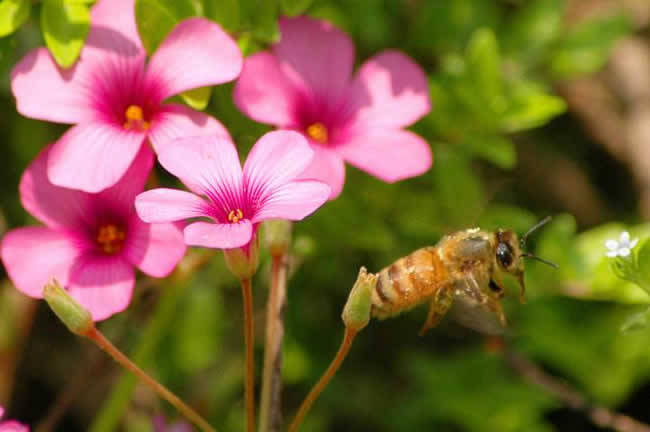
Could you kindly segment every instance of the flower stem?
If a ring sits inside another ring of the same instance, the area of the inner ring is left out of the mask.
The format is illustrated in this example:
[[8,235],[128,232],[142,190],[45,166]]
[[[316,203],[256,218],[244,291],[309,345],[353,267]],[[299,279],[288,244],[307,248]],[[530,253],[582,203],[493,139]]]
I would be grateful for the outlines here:
[[120,351],[107,339],[103,335],[97,328],[92,328],[85,336],[95,343],[100,348],[108,354],[118,363],[126,369],[130,371],[149,387],[176,408],[189,420],[197,426],[201,430],[205,432],[215,432],[215,429],[210,426],[202,417],[186,404],[178,397],[162,385],[148,375]]
[[282,420],[281,413],[281,391],[282,381],[281,377],[282,355],[282,343],[284,334],[283,315],[283,310],[286,303],[286,293],[287,271],[286,265],[287,253],[283,252],[272,256],[271,271],[271,283],[267,305],[266,328],[266,337],[260,408],[260,418],[258,432],[279,432]]
[[346,327],[343,340],[335,357],[326,371],[302,403],[294,419],[289,428],[289,432],[296,432],[302,423],[306,415],[315,401],[331,380],[335,375],[347,355],[357,333],[357,330]]
[[243,299],[244,322],[245,326],[244,332],[245,342],[245,362],[246,366],[245,387],[245,400],[247,424],[247,432],[254,432],[255,424],[255,409],[254,386],[255,375],[254,374],[254,335],[253,312],[251,279],[242,279],[241,284]]

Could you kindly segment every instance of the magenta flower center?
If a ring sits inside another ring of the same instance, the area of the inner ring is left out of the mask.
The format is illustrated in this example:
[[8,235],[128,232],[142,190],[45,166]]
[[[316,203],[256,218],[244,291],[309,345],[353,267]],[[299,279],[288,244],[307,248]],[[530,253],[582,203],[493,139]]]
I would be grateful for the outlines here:
[[306,128],[306,133],[310,138],[319,143],[326,143],[328,140],[328,131],[326,127],[323,123],[319,122],[315,122],[311,124]]
[[125,112],[125,121],[123,125],[124,129],[128,130],[145,131],[149,129],[151,125],[150,121],[145,120],[143,110],[140,106],[136,105],[129,105]]
[[100,225],[96,238],[97,243],[103,252],[110,255],[115,254],[121,251],[126,235],[124,229],[114,224],[106,224],[101,226]]
[[228,213],[227,218],[229,222],[233,223],[237,223],[244,218],[244,215],[242,210],[238,208],[236,210],[232,210]]

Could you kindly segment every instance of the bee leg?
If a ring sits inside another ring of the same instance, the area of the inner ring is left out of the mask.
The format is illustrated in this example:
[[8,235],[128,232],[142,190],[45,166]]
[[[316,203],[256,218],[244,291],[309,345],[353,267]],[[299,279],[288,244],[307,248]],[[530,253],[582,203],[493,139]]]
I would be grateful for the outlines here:
[[443,288],[437,293],[431,301],[429,307],[427,318],[423,326],[419,332],[419,336],[423,336],[430,329],[438,325],[442,318],[451,307],[453,300],[452,290]]
[[491,310],[498,316],[501,326],[505,328],[507,325],[507,320],[504,312],[500,302],[498,299],[494,299],[492,298],[488,301],[487,305],[490,310]]

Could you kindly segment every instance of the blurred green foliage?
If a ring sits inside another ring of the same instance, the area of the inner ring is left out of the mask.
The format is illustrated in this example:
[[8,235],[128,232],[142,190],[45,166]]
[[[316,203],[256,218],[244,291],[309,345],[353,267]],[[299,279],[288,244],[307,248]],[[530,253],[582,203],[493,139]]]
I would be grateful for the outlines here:
[[[650,422],[646,408],[650,373],[648,294],[635,285],[615,277],[603,243],[628,228],[633,237],[650,238],[650,226],[637,213],[634,187],[616,192],[590,184],[607,206],[608,214],[590,226],[573,216],[529,175],[530,161],[544,154],[574,162],[589,179],[626,173],[584,135],[554,88],[565,80],[595,72],[604,65],[615,41],[632,31],[629,20],[621,11],[569,25],[566,0],[505,1],[489,0],[400,1],[390,0],[136,0],[137,27],[150,54],[177,22],[189,16],[202,15],[218,22],[235,37],[246,55],[264,48],[279,38],[277,16],[305,13],[329,20],[349,33],[355,43],[359,63],[386,47],[407,51],[427,71],[434,106],[431,113],[412,128],[431,143],[435,159],[433,169],[421,177],[389,185],[349,167],[343,195],[295,227],[293,270],[289,285],[283,375],[286,385],[283,400],[285,418],[289,418],[332,357],[342,334],[341,310],[361,264],[375,272],[416,248],[435,243],[445,233],[477,225],[490,229],[506,227],[522,233],[546,214],[555,214],[554,221],[530,239],[529,249],[561,266],[557,271],[531,260],[527,266],[528,303],[518,304],[516,283],[510,279],[506,309],[511,328],[508,343],[594,400]],[[359,337],[342,370],[309,415],[304,431],[479,431],[483,432],[588,430],[587,421],[575,425],[578,414],[562,409],[562,402],[515,374],[500,352],[487,352],[482,335],[456,325],[449,319],[422,339],[416,336],[426,311],[419,309],[394,319],[371,323]],[[209,417],[219,431],[243,430],[242,331],[239,291],[219,256],[184,285],[173,290],[167,285],[141,290],[129,311],[101,326],[143,365]],[[1,185],[2,213],[10,228],[33,222],[20,207],[17,186],[22,170],[42,147],[66,129],[19,117],[9,89],[9,69],[28,50],[45,42],[59,63],[67,66],[75,60],[87,30],[89,2],[77,0],[45,0],[30,11],[30,1],[4,0],[0,2],[0,129],[3,133]],[[50,337],[49,327],[57,325],[42,308],[18,375],[11,407],[16,416],[33,423],[42,418],[72,370],[86,367],[76,358],[79,340]],[[116,386],[110,369],[103,369],[103,378],[90,381],[60,430],[82,431],[102,412],[128,431],[148,431],[150,413],[168,410],[124,377]],[[267,127],[247,119],[233,106],[231,84],[184,94],[183,101],[218,118],[227,126],[243,155]],[[268,282],[268,256],[264,260],[255,284],[259,367],[263,348],[263,315]],[[61,369],[33,359],[42,352],[53,353],[69,362]],[[0,350],[13,329],[0,319]],[[630,207],[618,206],[620,193],[632,196]],[[539,166],[543,176],[556,176],[553,165]],[[157,168],[162,183],[173,185],[174,179]],[[650,246],[646,241],[640,256],[647,262]],[[639,331],[620,333],[622,324]]]

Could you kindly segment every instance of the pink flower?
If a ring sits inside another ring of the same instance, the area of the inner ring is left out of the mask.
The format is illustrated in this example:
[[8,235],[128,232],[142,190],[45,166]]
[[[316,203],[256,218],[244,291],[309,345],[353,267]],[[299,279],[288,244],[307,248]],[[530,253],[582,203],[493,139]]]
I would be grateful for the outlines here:
[[[15,421],[0,421],[0,432],[29,432],[29,427],[25,425]],[[0,419],[2,419],[4,412],[4,408],[0,405]]]
[[75,125],[64,134],[52,149],[48,162],[48,177],[53,184],[90,192],[98,192],[116,183],[131,165],[144,141],[148,138],[156,151],[160,151],[170,139],[180,136],[208,134],[229,135],[221,124],[209,116],[178,104],[162,102],[171,96],[190,89],[227,82],[238,76],[242,66],[241,53],[234,41],[215,23],[201,18],[190,18],[178,24],[162,43],[145,66],[146,55],[137,32],[134,14],[134,0],[99,0],[91,12],[92,26],[76,66],[66,70],[59,69],[45,47],[32,51],[16,65],[11,74],[11,85],[19,113],[32,118]]
[[153,164],[153,155],[150,149],[143,147],[122,180],[97,195],[52,185],[45,174],[52,146],[48,146],[31,164],[24,173],[20,185],[20,197],[26,210],[46,225],[14,229],[7,233],[0,244],[0,255],[10,277],[18,290],[31,297],[41,298],[44,285],[54,276],[81,305],[88,309],[94,320],[102,320],[125,309],[129,305],[134,285],[134,266],[153,277],[163,277],[169,274],[183,256],[186,250],[180,228],[173,224],[148,224],[141,221],[135,212],[133,204],[136,195],[142,191]]
[[171,189],[154,189],[137,195],[135,205],[139,216],[146,222],[168,222],[200,217],[210,220],[194,222],[185,227],[184,236],[186,244],[221,249],[233,249],[248,245],[253,238],[257,224],[264,220],[273,218],[300,220],[313,212],[327,200],[331,190],[326,184],[316,181],[295,179],[312,160],[313,152],[301,134],[289,131],[277,131],[268,133],[261,137],[253,147],[242,170],[234,144],[229,140],[216,136],[177,139],[159,153],[159,162],[170,172],[179,178],[193,193]]
[[154,432],[192,432],[193,430],[189,424],[185,422],[176,422],[168,425],[164,417],[162,416],[156,416],[153,420],[153,426]]
[[308,138],[316,154],[303,176],[326,181],[332,188],[332,198],[337,197],[343,186],[345,173],[344,160],[384,181],[393,182],[424,173],[431,166],[432,156],[429,146],[422,138],[402,128],[411,124],[429,112],[431,107],[426,77],[420,67],[402,53],[390,50],[381,53],[364,63],[353,78],[354,47],[348,36],[326,22],[303,17],[280,21],[282,40],[268,52],[262,52],[247,58],[234,92],[235,102],[242,111],[256,121],[298,131]]

